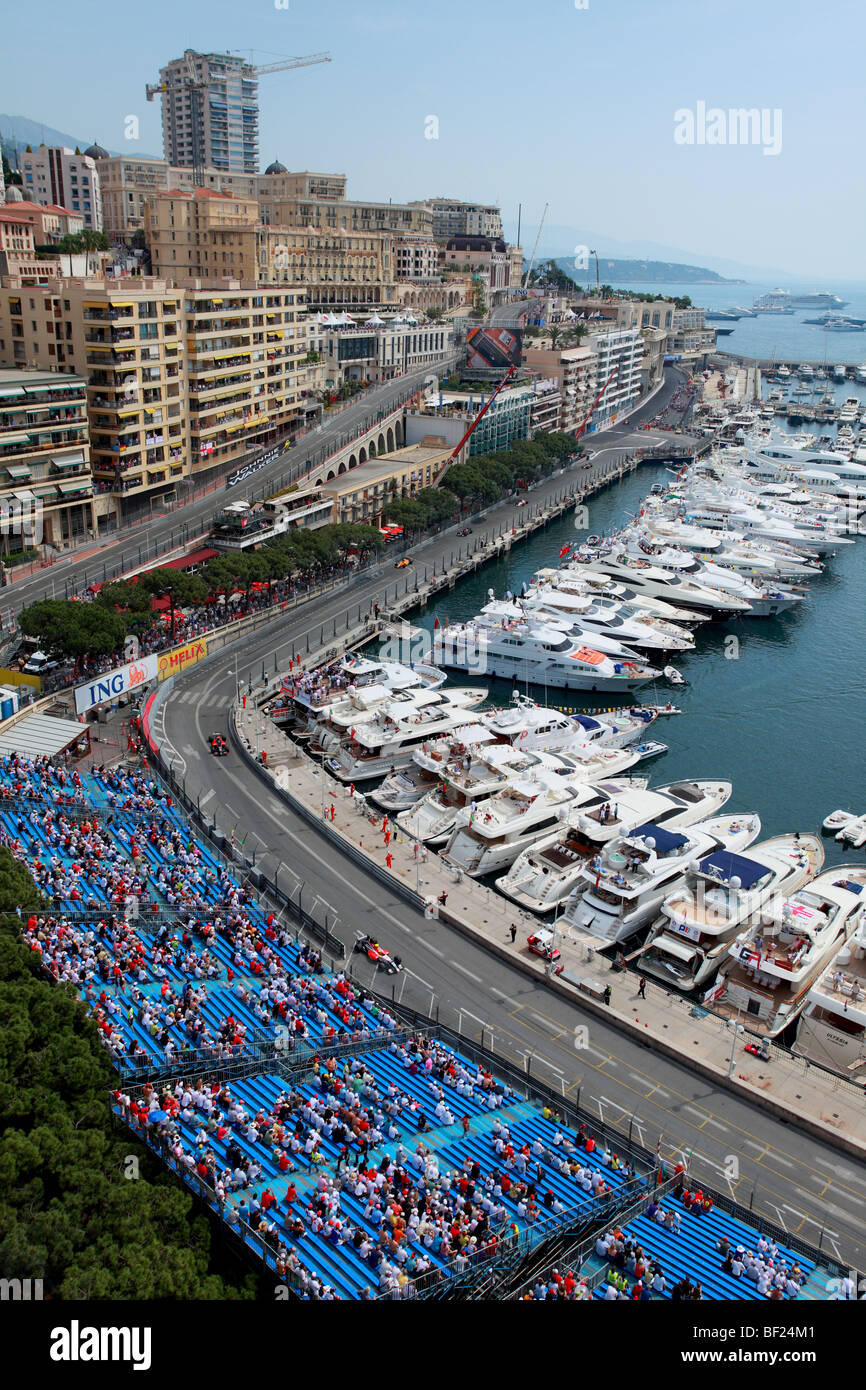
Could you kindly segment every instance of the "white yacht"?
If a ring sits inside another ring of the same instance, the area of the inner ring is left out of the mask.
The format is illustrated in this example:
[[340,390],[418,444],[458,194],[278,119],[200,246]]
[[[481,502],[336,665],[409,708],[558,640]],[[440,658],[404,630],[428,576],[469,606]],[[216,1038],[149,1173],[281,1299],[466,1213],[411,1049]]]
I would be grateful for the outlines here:
[[708,620],[708,615],[689,608],[680,608],[669,602],[643,593],[639,595],[635,589],[608,576],[585,569],[586,561],[571,562],[560,569],[543,568],[537,571],[533,579],[533,584],[539,586],[552,582],[560,591],[627,603],[640,610],[647,612],[653,617],[678,626],[693,627]]
[[[731,796],[731,784],[714,781],[676,782],[654,789],[639,788],[621,793],[612,804],[583,808],[568,817],[568,823],[520,856],[507,874],[497,880],[497,887],[521,906],[541,916],[567,903],[561,921],[585,936],[593,935],[596,948],[602,938],[607,944],[626,936],[650,918],[638,915],[637,901],[626,903],[624,898],[634,887],[640,897],[649,880],[636,868],[639,861],[655,870],[659,860],[686,842],[673,832],[718,812]],[[626,878],[633,860],[635,877],[630,884]],[[626,842],[645,835],[640,848]],[[593,885],[600,895],[593,897]],[[609,883],[614,892],[605,892]]]
[[854,379],[860,383],[866,383],[866,362],[857,365],[854,369]]
[[512,607],[543,622],[552,624],[569,623],[572,629],[579,629],[587,642],[603,638],[633,648],[663,651],[682,651],[694,646],[694,637],[690,630],[654,616],[647,610],[613,600],[566,592],[551,584],[530,587],[521,597],[514,600]]
[[301,672],[283,678],[278,706],[281,714],[275,716],[279,723],[292,722],[299,732],[305,731],[319,719],[342,707],[348,707],[354,697],[363,692],[368,692],[368,704],[407,689],[439,689],[447,679],[445,673],[432,665],[418,662],[410,666],[397,662],[376,660],[352,653],[345,656],[327,671]]
[[370,720],[351,728],[343,740],[327,746],[322,739],[325,765],[341,781],[354,783],[372,780],[411,760],[414,751],[427,741],[451,732],[466,721],[467,712],[482,703],[487,697],[487,689],[473,687],[459,688],[444,691],[442,700],[434,704],[432,692],[428,702],[405,717],[396,702],[390,702]]
[[741,1017],[747,1028],[773,1039],[795,1022],[806,1004],[810,989],[843,946],[847,945],[863,921],[866,869],[861,865],[837,865],[812,879],[790,898],[774,899],[772,911],[757,914],[757,919],[731,943],[716,984],[704,997],[716,1011],[734,1019]]
[[[860,924],[830,960],[809,990],[799,1023],[793,1050],[854,1079],[863,1080],[866,1063],[866,918],[861,916]],[[853,891],[862,892],[862,884],[849,879]]]
[[651,923],[666,896],[684,879],[691,864],[713,852],[746,849],[761,831],[758,814],[731,814],[706,818],[678,830],[650,823],[615,842],[586,866],[562,919],[568,923],[569,939],[596,951],[605,951],[628,940]]
[[849,396],[845,400],[839,410],[838,419],[839,425],[856,423],[859,418],[861,403],[860,399],[855,396]]
[[[440,689],[433,691],[420,687],[391,691],[377,684],[364,687],[311,722],[307,730],[309,750],[316,754],[333,750],[352,731],[368,724],[379,722],[385,717],[392,722],[408,720],[422,711],[427,713],[454,705],[453,692]],[[461,697],[456,703],[465,703]]]
[[845,382],[847,375],[847,368],[845,364],[836,364],[833,369],[833,377],[836,382]]
[[816,374],[813,366],[809,362],[800,363],[799,370],[799,375],[801,380],[810,382],[814,380]]
[[470,622],[452,625],[437,632],[434,645],[435,660],[445,666],[494,677],[561,689],[601,692],[628,692],[658,678],[659,671],[637,659],[616,659],[571,637],[560,630],[523,619],[504,620],[498,626],[476,619]]
[[539,625],[545,628],[558,631],[581,646],[591,646],[605,655],[616,660],[645,660],[638,653],[625,643],[624,639],[616,639],[599,627],[591,632],[585,629],[580,618],[571,616],[561,610],[553,611],[542,605],[527,603],[523,597],[515,600],[493,600],[484,605],[477,616],[476,622],[495,629],[516,621]]
[[[556,827],[567,815],[600,808],[604,804],[615,802],[633,784],[626,780],[606,781],[602,783],[573,783],[544,769],[529,777],[512,783],[503,791],[489,798],[479,812],[470,820],[471,813],[462,812],[440,857],[454,868],[474,877],[504,871],[527,848]],[[637,785],[645,785],[645,779],[640,779]]]
[[[624,773],[640,760],[640,754],[636,748],[618,749],[586,746],[561,754],[527,753],[510,745],[495,744],[477,752],[473,757],[460,759],[439,766],[439,782],[420,801],[397,817],[400,826],[412,837],[434,845],[444,843],[449,837],[463,811],[467,813],[470,825],[483,812],[488,798],[506,789],[511,782],[524,782],[536,768],[545,767],[572,783],[587,782]],[[425,754],[416,751],[415,759],[424,766]]]
[[592,556],[590,561],[593,572],[605,574],[634,588],[638,594],[653,597],[667,597],[678,604],[687,605],[711,617],[725,617],[749,612],[748,602],[733,595],[724,593],[654,566],[648,561],[630,558],[623,553],[615,556],[600,554]]
[[746,855],[730,846],[691,863],[683,884],[666,898],[640,959],[641,969],[685,991],[705,987],[717,971],[733,939],[752,915],[780,896],[795,892],[824,864],[824,850],[818,837],[789,834],[776,837],[753,846]]
[[629,543],[626,548],[628,554],[636,557],[645,556],[654,566],[681,576],[686,576],[707,587],[744,600],[749,604],[748,615],[761,617],[781,613],[801,600],[801,596],[785,589],[774,581],[769,586],[758,576],[749,577],[740,570],[717,565],[711,560],[705,561],[690,553],[668,546],[655,544],[644,537]]

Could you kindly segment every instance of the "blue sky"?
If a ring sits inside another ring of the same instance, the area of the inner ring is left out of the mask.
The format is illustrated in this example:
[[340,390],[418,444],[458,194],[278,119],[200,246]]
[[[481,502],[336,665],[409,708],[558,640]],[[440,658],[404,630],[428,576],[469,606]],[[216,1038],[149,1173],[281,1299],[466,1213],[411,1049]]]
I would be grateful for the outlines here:
[[[6,8],[0,87],[4,109],[118,148],[161,153],[158,102],[147,104],[143,85],[184,48],[255,50],[255,62],[329,49],[332,63],[261,79],[261,165],[277,155],[289,168],[347,172],[350,195],[398,201],[440,193],[500,203],[509,220],[522,200],[525,221],[535,223],[546,201],[552,226],[589,228],[626,242],[658,243],[759,266],[775,266],[817,281],[862,277],[865,186],[860,139],[866,108],[862,75],[866,16],[862,0],[724,0],[658,0],[652,4],[629,0],[563,0],[438,0],[415,4],[390,0],[288,0],[289,9],[276,9],[275,0],[148,0],[147,6],[119,6],[106,0],[45,1]],[[708,107],[781,110],[781,153],[766,156],[758,144],[675,144],[674,113]],[[140,116],[140,142],[124,142],[124,116]],[[424,138],[430,115],[438,118],[438,139]]]

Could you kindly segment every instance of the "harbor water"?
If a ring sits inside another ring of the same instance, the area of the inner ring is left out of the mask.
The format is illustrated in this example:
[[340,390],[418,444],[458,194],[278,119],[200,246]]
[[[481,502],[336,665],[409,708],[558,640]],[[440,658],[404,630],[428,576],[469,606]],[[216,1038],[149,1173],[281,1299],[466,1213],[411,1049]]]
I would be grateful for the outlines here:
[[[673,700],[683,714],[657,720],[649,735],[668,744],[669,753],[645,767],[653,786],[683,777],[724,778],[735,784],[730,810],[760,812],[763,838],[787,831],[816,831],[826,814],[840,806],[858,813],[866,811],[866,728],[860,729],[866,673],[866,538],[830,556],[824,573],[809,582],[803,603],[775,618],[752,618],[700,625],[694,650],[674,658],[689,684],[672,689],[664,680],[640,690],[639,697],[655,704]],[[426,609],[408,616],[413,624],[433,633],[436,618],[441,624],[472,618],[486,602],[489,588],[501,599],[509,588],[515,595],[540,567],[558,565],[561,547],[585,540],[586,530],[576,531],[569,513],[432,600]],[[602,535],[629,521],[654,481],[670,480],[664,465],[645,465],[589,500],[589,530]],[[522,685],[518,688],[543,703],[567,710],[599,707],[606,697]],[[453,683],[490,685],[489,703],[506,704],[515,688],[510,682],[473,677],[453,672]],[[824,837],[828,862],[860,861],[863,853]]]

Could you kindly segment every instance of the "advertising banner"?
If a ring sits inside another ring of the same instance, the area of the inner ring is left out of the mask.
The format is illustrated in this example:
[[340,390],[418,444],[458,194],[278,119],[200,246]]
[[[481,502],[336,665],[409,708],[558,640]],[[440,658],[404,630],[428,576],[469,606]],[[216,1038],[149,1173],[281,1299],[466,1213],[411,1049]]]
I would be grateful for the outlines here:
[[75,700],[76,712],[80,714],[132,691],[156,677],[158,658],[154,653],[100,675],[89,682],[77,687],[75,691]]
[[176,675],[204,658],[207,654],[207,637],[201,637],[158,655],[158,680],[161,681],[170,676]]

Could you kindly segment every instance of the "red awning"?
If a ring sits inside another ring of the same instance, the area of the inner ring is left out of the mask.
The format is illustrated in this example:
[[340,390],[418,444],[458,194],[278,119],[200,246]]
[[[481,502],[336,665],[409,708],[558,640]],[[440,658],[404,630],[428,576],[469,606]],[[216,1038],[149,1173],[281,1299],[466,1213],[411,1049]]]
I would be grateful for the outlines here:
[[217,556],[219,552],[212,548],[202,548],[189,554],[170,561],[158,564],[155,568],[165,568],[179,570],[186,569],[193,565],[201,564]]

